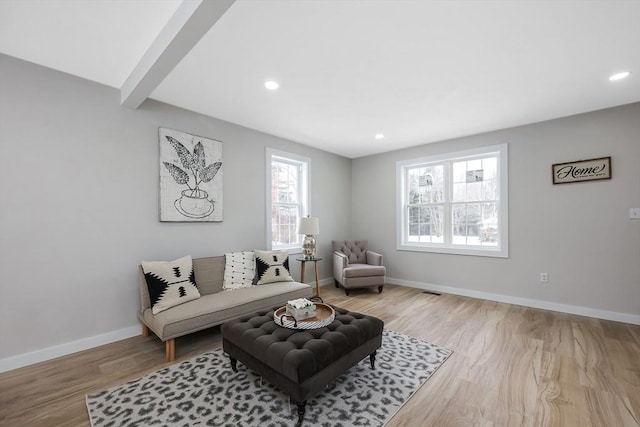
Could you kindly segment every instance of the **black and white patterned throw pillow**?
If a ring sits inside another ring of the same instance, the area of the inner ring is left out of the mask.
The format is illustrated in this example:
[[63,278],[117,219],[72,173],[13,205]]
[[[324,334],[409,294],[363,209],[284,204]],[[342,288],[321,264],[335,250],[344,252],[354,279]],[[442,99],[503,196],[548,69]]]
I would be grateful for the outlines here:
[[253,286],[253,282],[255,275],[255,256],[253,251],[245,251],[241,252],[225,253],[225,267],[223,281],[223,290],[231,290],[249,287]]
[[167,309],[186,302],[199,298],[200,294],[196,285],[191,256],[186,256],[171,262],[159,261],[140,262],[142,267],[147,285],[153,314],[157,314]]
[[257,285],[277,282],[290,281],[294,281],[290,274],[288,259],[288,252],[284,251],[267,251],[255,250],[256,262],[256,269],[258,280]]

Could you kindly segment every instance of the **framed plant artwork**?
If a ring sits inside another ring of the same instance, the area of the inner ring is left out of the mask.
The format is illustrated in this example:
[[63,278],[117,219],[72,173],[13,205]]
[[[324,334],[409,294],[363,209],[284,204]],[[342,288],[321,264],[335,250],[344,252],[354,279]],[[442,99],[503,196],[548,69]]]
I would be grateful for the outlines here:
[[222,142],[166,128],[159,128],[160,159],[160,221],[167,222],[207,222],[223,220],[223,175]]

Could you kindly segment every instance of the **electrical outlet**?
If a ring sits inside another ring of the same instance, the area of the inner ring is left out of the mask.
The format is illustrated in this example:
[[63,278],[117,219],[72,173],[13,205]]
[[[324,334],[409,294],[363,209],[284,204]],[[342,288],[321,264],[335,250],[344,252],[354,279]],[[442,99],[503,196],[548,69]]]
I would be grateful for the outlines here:
[[549,282],[548,273],[540,273],[540,282],[544,283],[548,283]]

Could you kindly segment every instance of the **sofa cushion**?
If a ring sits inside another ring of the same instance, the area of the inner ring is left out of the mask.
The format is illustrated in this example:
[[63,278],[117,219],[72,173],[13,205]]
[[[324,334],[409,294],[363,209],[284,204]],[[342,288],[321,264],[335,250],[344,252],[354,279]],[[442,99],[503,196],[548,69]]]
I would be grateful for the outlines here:
[[253,251],[245,251],[241,252],[225,253],[225,265],[223,285],[223,290],[231,290],[248,287],[252,286],[255,274],[255,255]]
[[343,270],[343,275],[347,278],[369,276],[384,276],[386,273],[386,268],[383,266],[376,266],[365,264],[351,264]]
[[196,285],[192,259],[190,255],[173,261],[144,261],[140,263],[143,270],[148,290],[153,315],[173,307],[201,297]]
[[223,291],[223,283],[225,260],[225,256],[217,256],[215,257],[197,258],[193,259],[193,265],[198,289],[201,295],[213,294]]
[[238,289],[231,292],[221,292],[216,294],[204,295],[198,299],[162,312],[157,315],[152,315],[151,310],[147,308],[140,316],[141,320],[162,340],[166,340],[220,324],[244,314],[280,304],[284,306],[288,300],[312,296],[312,286],[296,282],[279,282],[264,285]]
[[256,268],[258,280],[257,284],[260,285],[270,283],[288,281],[294,281],[289,272],[288,251],[267,251],[255,250],[256,262]]

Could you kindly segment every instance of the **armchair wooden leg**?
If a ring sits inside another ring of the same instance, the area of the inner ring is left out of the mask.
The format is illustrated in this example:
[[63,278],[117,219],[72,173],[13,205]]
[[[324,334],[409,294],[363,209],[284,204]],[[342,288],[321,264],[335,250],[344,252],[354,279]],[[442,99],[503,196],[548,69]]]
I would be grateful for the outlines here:
[[381,292],[382,294],[383,288],[382,284],[381,286],[378,286],[378,290],[380,294]]
[[150,332],[150,331],[147,325],[143,324],[142,325],[142,336],[149,336]]
[[345,287],[345,292],[346,296],[349,296],[350,290],[346,288]]
[[335,288],[339,288],[339,284],[337,280],[334,279],[334,282]]
[[173,362],[175,359],[175,339],[170,339],[165,342],[166,358],[166,362]]

